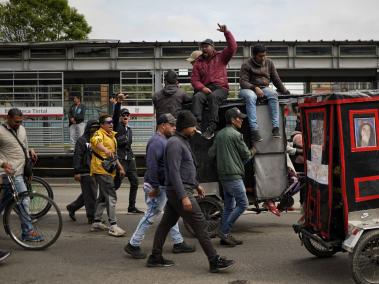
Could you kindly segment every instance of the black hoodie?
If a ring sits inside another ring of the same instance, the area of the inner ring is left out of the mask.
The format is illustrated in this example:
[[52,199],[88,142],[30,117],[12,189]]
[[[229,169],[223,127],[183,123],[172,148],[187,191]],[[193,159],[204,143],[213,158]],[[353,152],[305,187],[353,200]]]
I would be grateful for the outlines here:
[[89,120],[86,125],[83,135],[79,137],[75,145],[75,147],[73,159],[73,163],[74,173],[77,174],[85,174],[90,173],[91,154],[90,143],[89,145],[90,139],[90,129],[93,124],[98,124],[100,123],[96,120]]
[[156,110],[156,121],[161,114],[170,113],[176,118],[178,113],[182,108],[183,104],[191,102],[192,98],[184,92],[184,90],[180,88],[175,84],[168,84],[161,90],[155,93],[152,99]]

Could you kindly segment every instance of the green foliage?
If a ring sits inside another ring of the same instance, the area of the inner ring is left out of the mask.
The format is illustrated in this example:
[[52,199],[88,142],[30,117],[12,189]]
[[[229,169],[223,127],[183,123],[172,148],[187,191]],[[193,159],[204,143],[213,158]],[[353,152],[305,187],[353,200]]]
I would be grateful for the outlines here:
[[76,9],[69,6],[67,0],[9,0],[8,2],[0,3],[0,40],[7,42],[39,42],[65,40],[75,40],[86,39],[91,30],[83,15],[79,14]]

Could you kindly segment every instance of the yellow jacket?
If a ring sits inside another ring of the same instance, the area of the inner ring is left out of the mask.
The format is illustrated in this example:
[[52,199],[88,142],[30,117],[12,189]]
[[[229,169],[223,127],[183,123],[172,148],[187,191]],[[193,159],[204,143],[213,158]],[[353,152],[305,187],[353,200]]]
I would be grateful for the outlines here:
[[[100,128],[100,129],[96,131],[90,140],[91,148],[92,150],[105,159],[107,157],[105,153],[100,151],[96,147],[98,143],[102,143],[105,148],[116,154],[117,145],[117,141],[115,137],[117,132],[112,131],[111,133],[107,133],[104,129]],[[102,166],[102,160],[98,158],[93,154],[92,154],[90,170],[90,175],[96,174],[109,175],[113,177],[116,175],[116,170],[112,173],[108,173]]]

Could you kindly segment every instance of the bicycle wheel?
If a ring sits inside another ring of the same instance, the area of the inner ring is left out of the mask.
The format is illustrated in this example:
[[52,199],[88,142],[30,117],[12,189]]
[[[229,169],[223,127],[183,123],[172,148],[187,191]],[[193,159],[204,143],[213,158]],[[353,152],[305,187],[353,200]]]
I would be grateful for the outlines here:
[[[207,223],[209,236],[212,238],[216,237],[217,233],[220,224],[223,211],[223,204],[217,199],[211,196],[205,196],[207,197],[201,199],[197,199],[199,205],[203,213]],[[195,236],[195,233],[190,225],[183,220],[184,225],[188,232],[193,236]]]
[[[29,192],[19,196],[17,201],[13,201],[6,207],[3,220],[5,230],[17,244],[24,248],[32,250],[39,250],[44,249],[52,245],[58,238],[62,229],[62,220],[61,213],[55,202],[48,197],[37,193],[29,193]],[[31,224],[36,235],[41,238],[31,240],[23,234],[22,228],[26,222],[27,223]],[[35,217],[40,210],[39,203],[40,200],[49,205],[50,209],[48,213],[38,218]]]
[[[27,184],[29,191],[41,194],[48,197],[52,200],[54,199],[54,195],[52,189],[48,183],[43,179],[39,177],[35,176],[34,175],[31,182],[27,182]],[[32,218],[39,218],[46,214],[50,209],[51,208],[51,204],[47,202],[47,200],[46,199],[36,198],[36,200],[34,200],[35,208],[35,213],[32,213]]]
[[372,284],[379,283],[379,229],[375,230],[369,231],[363,234],[355,247],[353,252],[351,255],[351,267],[354,279],[355,279],[356,283],[365,284]]

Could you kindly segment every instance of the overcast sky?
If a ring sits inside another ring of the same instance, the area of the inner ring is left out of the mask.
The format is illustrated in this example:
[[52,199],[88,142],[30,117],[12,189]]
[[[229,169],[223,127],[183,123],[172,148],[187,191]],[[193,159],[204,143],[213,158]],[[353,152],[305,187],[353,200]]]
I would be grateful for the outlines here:
[[238,41],[275,40],[359,40],[379,40],[379,0],[219,0],[215,1],[183,0],[81,0],[69,0],[69,4],[77,9],[79,13],[84,14],[92,30],[89,39],[116,39],[124,42],[135,41],[198,41],[208,37],[217,40],[224,40],[223,35],[216,31],[217,23],[226,24]]

